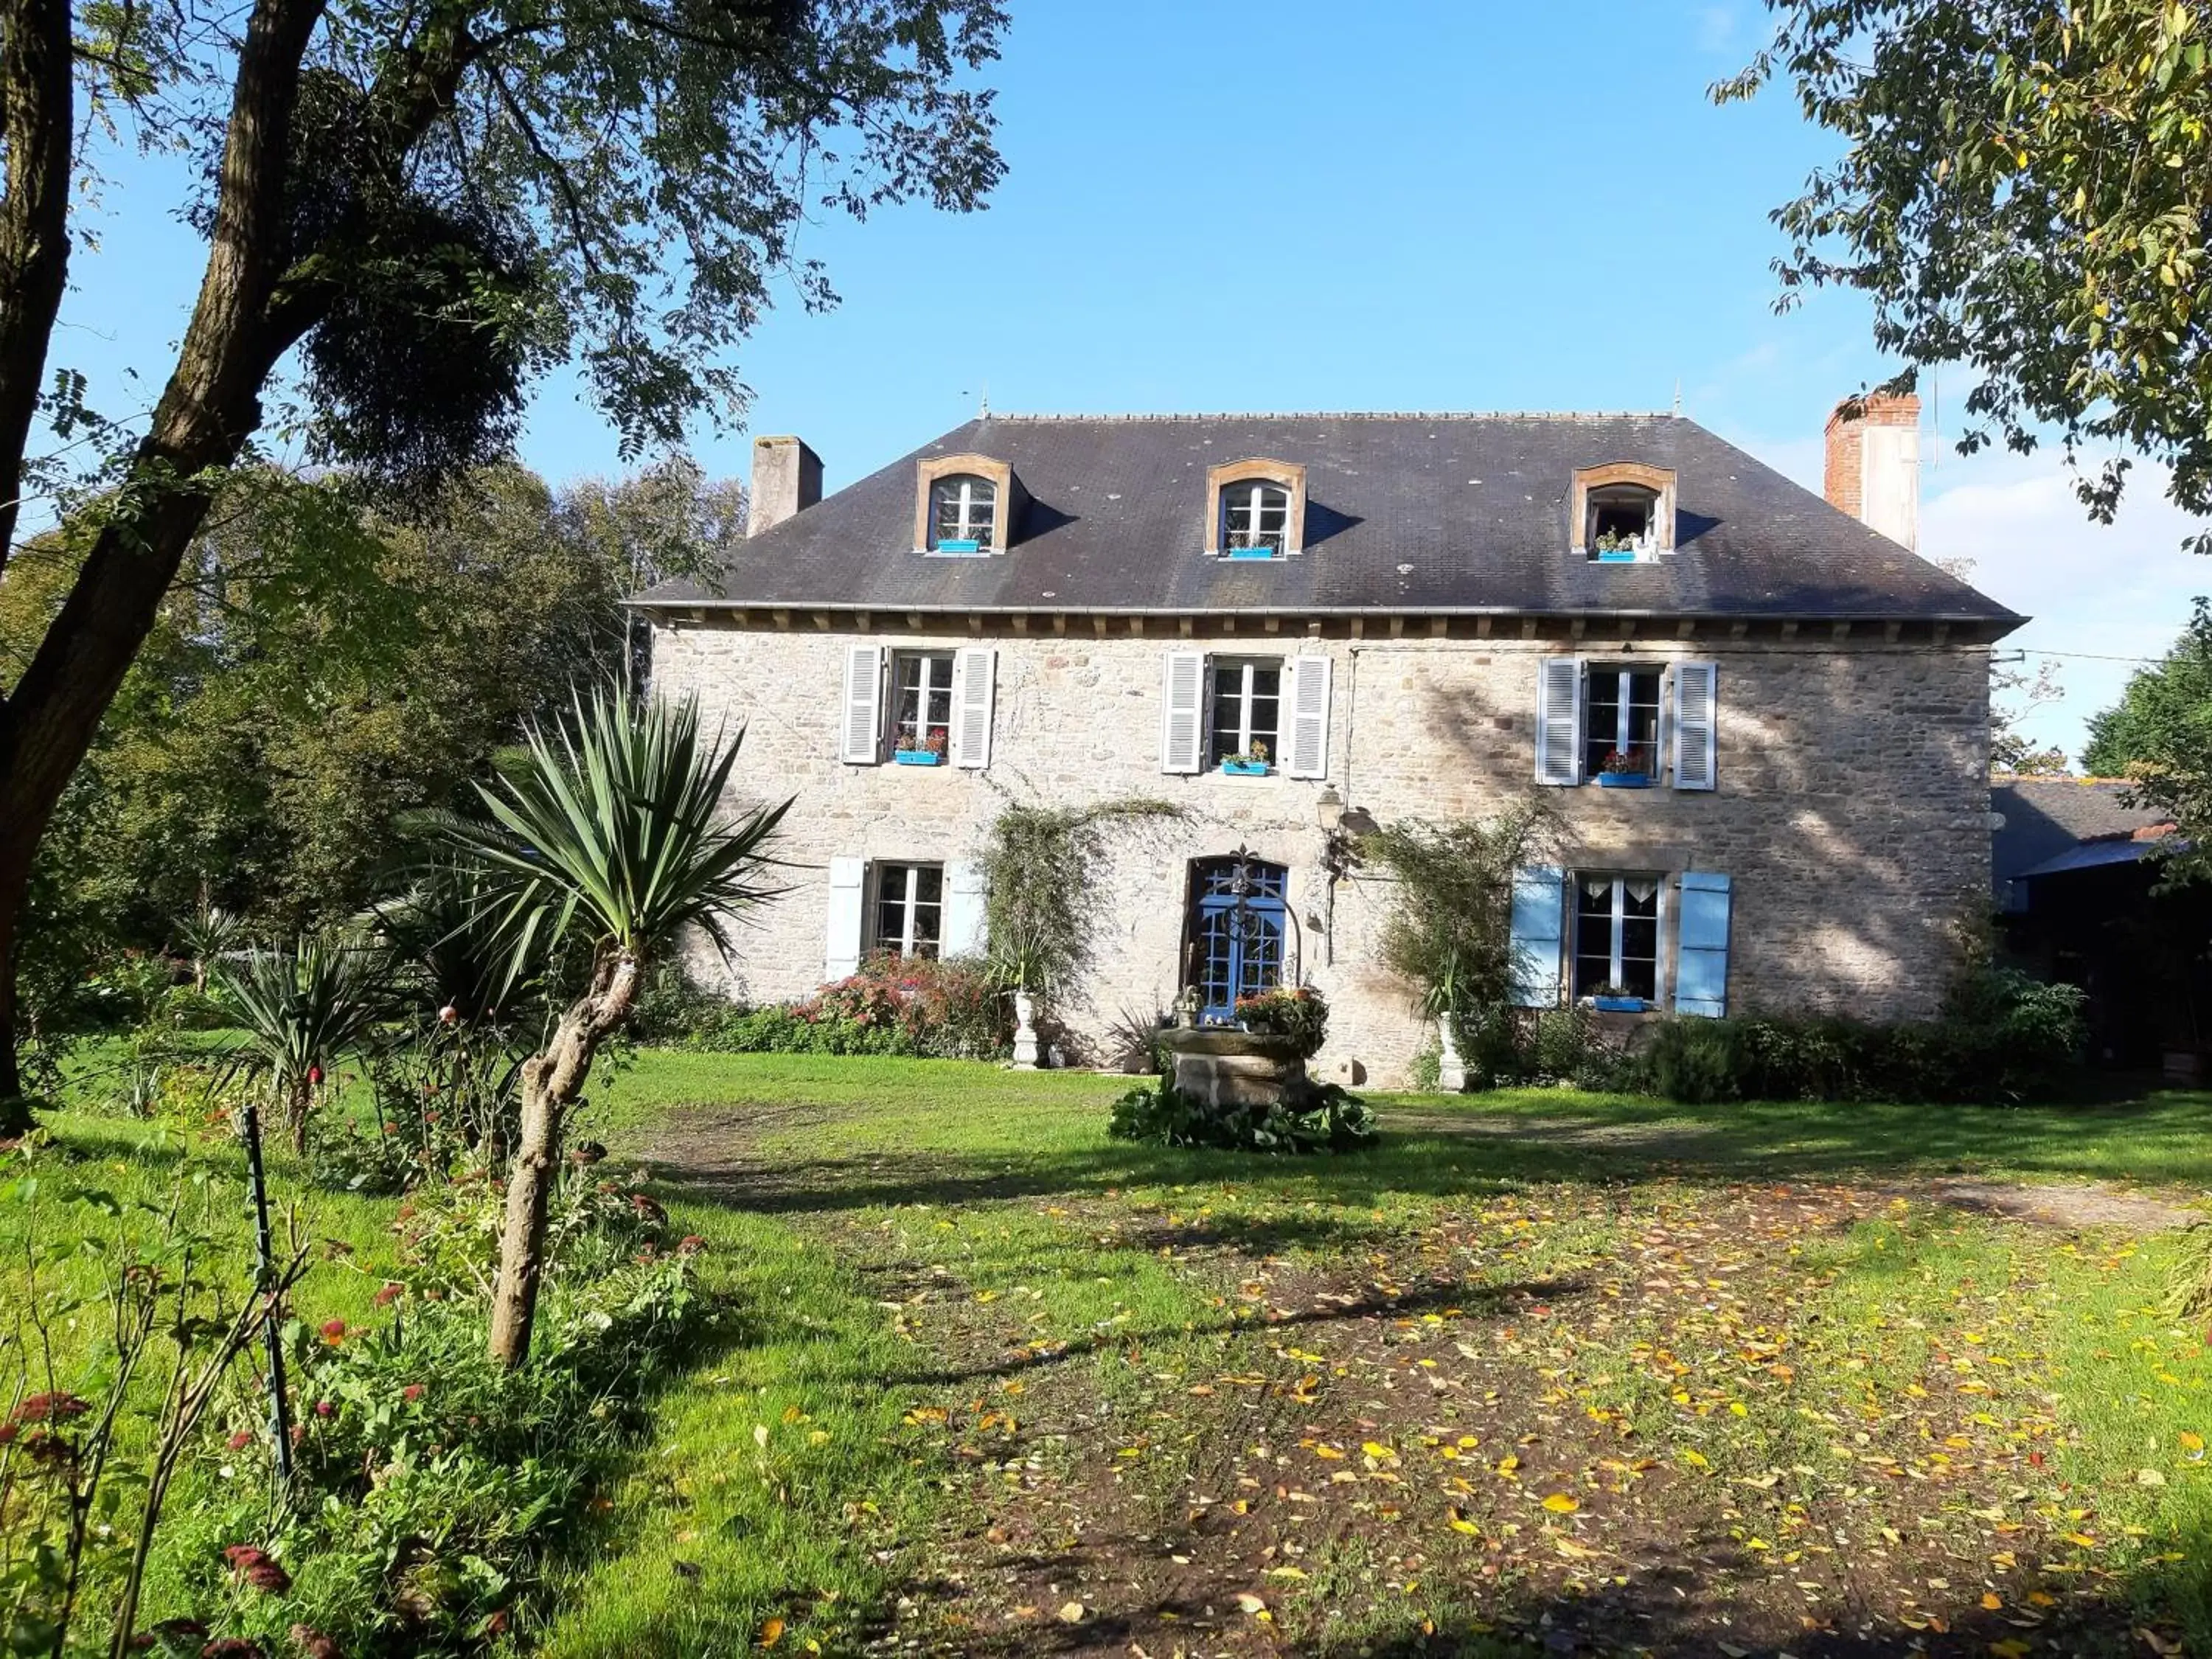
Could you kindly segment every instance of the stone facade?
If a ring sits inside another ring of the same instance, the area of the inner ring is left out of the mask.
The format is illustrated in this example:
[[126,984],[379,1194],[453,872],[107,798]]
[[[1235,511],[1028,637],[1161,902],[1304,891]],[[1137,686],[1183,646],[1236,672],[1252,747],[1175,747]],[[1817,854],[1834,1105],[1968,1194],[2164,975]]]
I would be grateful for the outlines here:
[[[973,857],[1006,801],[1067,804],[1139,796],[1174,802],[1186,815],[1134,828],[1119,839],[1109,878],[1115,913],[1085,995],[1060,1011],[1079,1039],[1096,1038],[1121,1011],[1152,1015],[1180,989],[1189,860],[1249,848],[1287,867],[1299,974],[1329,996],[1334,1016],[1316,1077],[1384,1086],[1401,1082],[1426,1035],[1373,952],[1388,884],[1357,872],[1331,886],[1322,866],[1321,781],[1162,772],[1163,654],[1172,647],[1244,657],[1325,652],[1333,660],[1327,776],[1358,821],[1486,815],[1534,787],[1538,664],[1564,653],[1622,665],[1692,659],[1717,664],[1717,787],[1710,792],[1555,788],[1570,871],[1727,873],[1734,889],[1727,978],[1729,1009],[1822,1009],[1886,1019],[1930,1012],[1950,971],[1953,923],[1989,886],[1987,646],[1945,642],[1940,627],[1800,635],[1793,627],[1706,625],[1698,637],[1527,637],[1520,622],[1430,623],[1309,625],[1304,631],[1076,616],[986,636],[951,618],[849,628],[854,617],[654,616],[654,676],[662,695],[697,694],[708,717],[746,727],[733,801],[795,797],[782,839],[786,890],[741,928],[732,994],[763,1002],[805,996],[823,979],[831,858],[949,863]],[[988,769],[846,764],[839,759],[842,674],[848,646],[878,640],[895,651],[997,646],[995,712]]]

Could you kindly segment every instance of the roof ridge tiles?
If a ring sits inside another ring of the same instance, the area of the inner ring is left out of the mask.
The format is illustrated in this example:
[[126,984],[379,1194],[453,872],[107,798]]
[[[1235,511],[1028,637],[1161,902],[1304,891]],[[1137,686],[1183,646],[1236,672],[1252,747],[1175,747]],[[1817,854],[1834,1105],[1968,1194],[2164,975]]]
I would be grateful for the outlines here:
[[1662,410],[1334,410],[1112,412],[1015,412],[992,410],[977,420],[1021,422],[1067,422],[1193,423],[1228,421],[1341,420],[1469,421],[1605,421],[1626,419],[1672,420],[1684,417]]

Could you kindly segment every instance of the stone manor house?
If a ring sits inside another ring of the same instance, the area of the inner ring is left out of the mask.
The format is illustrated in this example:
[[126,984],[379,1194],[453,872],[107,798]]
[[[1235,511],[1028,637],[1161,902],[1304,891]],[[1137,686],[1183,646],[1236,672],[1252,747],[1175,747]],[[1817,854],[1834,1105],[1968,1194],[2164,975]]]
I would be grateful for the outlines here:
[[1513,918],[1532,1006],[1581,1002],[1708,1015],[1753,1008],[1833,1010],[1881,1019],[1929,1012],[1953,966],[1953,922],[1988,889],[1988,650],[2023,619],[1916,556],[1917,404],[1875,398],[1829,422],[1826,501],[1680,416],[1367,415],[977,418],[825,500],[819,458],[794,437],[757,442],[750,538],[717,580],[665,584],[647,594],[657,687],[746,729],[732,790],[746,799],[797,797],[786,824],[787,890],[743,930],[735,994],[759,1001],[803,997],[877,951],[952,956],[983,946],[977,849],[1004,804],[1155,798],[1185,810],[1115,836],[1107,877],[1115,899],[1089,983],[1057,1004],[1078,1054],[1124,1012],[1150,1017],[1194,985],[1209,1018],[1226,1018],[1237,994],[1280,981],[1319,987],[1334,1009],[1318,1077],[1394,1084],[1429,1035],[1375,953],[1389,886],[1343,854],[1363,824],[1489,814],[1535,787],[1555,799],[1565,846],[1517,881]]

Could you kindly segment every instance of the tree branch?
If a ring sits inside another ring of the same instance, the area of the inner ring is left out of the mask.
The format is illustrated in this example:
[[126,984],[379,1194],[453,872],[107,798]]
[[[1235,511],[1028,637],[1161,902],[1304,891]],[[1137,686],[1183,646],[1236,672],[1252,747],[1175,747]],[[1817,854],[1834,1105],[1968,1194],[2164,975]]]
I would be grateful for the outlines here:
[[5,146],[4,197],[0,197],[0,569],[3,571],[16,525],[25,448],[39,404],[49,343],[65,287],[69,249],[67,224],[73,124],[72,49],[68,0],[5,0],[0,8],[0,140]]

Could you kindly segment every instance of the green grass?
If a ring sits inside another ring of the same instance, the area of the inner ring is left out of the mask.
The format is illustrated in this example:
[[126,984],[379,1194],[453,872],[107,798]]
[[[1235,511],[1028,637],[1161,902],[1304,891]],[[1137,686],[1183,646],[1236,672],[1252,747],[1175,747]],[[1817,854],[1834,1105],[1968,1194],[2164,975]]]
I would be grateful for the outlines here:
[[[957,1063],[644,1053],[595,1081],[578,1131],[667,1165],[660,1188],[678,1226],[706,1238],[702,1282],[733,1315],[655,1402],[653,1429],[555,1574],[557,1615],[537,1639],[562,1656],[736,1652],[781,1620],[783,1651],[853,1651],[963,1517],[1005,1495],[1091,1478],[1142,1514],[1172,1521],[1193,1483],[1227,1478],[1248,1434],[1223,1431],[1189,1388],[1223,1371],[1314,1372],[1324,1391],[1356,1368],[1267,1326],[1241,1279],[1261,1261],[1280,1274],[1373,1276],[1439,1236],[1484,1239],[1468,1282],[1555,1284],[1607,1268],[1655,1214],[1695,1213],[1736,1192],[1845,1181],[1903,1184],[1928,1173],[2131,1183],[2194,1201],[2212,1187],[2212,1100],[2169,1092],[2124,1106],[2008,1110],[1771,1105],[1696,1110],[1557,1091],[1385,1099],[1385,1143],[1357,1158],[1289,1162],[1129,1146],[1105,1139],[1106,1107],[1130,1080]],[[2039,1458],[2005,1523],[2088,1535],[2078,1583],[2212,1636],[2197,1556],[2212,1545],[2212,1486],[2185,1436],[2212,1437],[2204,1335],[2166,1316],[2166,1287],[2196,1249],[2185,1237],[2080,1240],[1915,1204],[1804,1240],[1788,1259],[1806,1284],[1765,1316],[1800,1346],[1790,1388],[1715,1375],[1679,1389],[1655,1379],[1650,1346],[1685,1337],[1633,1319],[1590,1330],[1549,1386],[1634,1425],[1650,1455],[1681,1474],[1694,1449],[1716,1482],[1802,1466],[1800,1502],[1834,1502],[1849,1449],[1920,1421],[1905,1385],[1971,1355],[1994,1389],[1969,1458]],[[209,1212],[242,1273],[243,1215],[235,1152],[110,1118],[63,1113],[36,1205],[0,1206],[0,1300],[19,1293],[26,1226],[109,1225],[66,1199],[72,1186],[161,1204],[188,1168],[207,1170]],[[1396,1590],[1362,1537],[1346,1536],[1314,1575],[1333,1595],[1284,1593],[1282,1619],[1322,1653],[1353,1632],[1381,1650],[1419,1621],[1468,1618],[1448,1574]],[[317,1266],[300,1295],[303,1314],[362,1321],[392,1254],[391,1202],[313,1192],[280,1164],[277,1183],[309,1231],[351,1249]],[[998,1466],[1014,1434],[991,1417],[1027,1418],[1045,1403],[1085,1431],[1020,1445],[1027,1462]],[[1489,1328],[1474,1299],[1430,1341]],[[1539,1218],[1522,1229],[1477,1224],[1490,1204]],[[1780,1496],[1743,1523],[1778,1532],[1790,1516]],[[1954,1545],[1978,1523],[1930,1511]],[[1356,1610],[1347,1584],[1380,1584]]]

